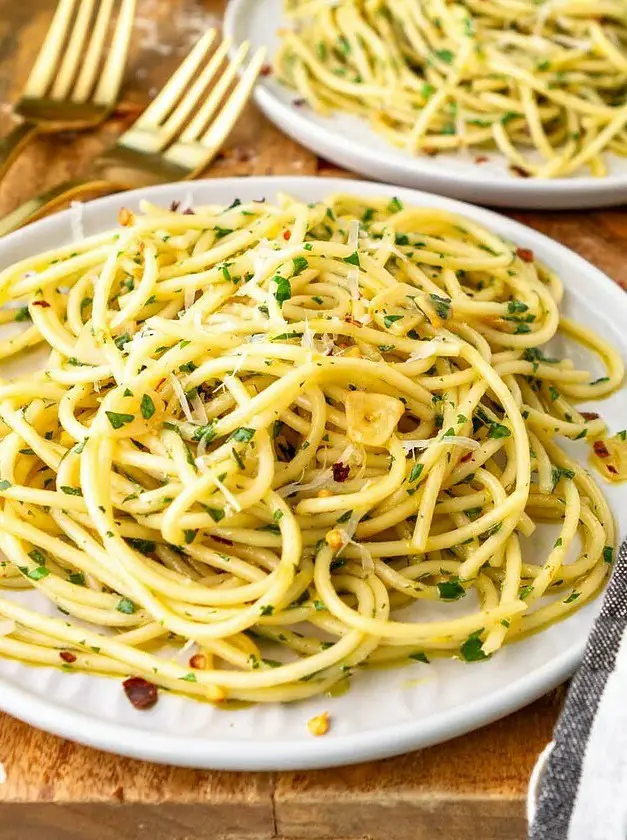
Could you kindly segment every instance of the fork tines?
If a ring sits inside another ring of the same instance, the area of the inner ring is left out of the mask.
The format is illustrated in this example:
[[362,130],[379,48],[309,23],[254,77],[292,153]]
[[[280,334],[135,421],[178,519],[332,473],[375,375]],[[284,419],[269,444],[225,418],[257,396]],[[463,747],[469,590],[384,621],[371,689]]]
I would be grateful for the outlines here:
[[[264,50],[256,50],[246,65],[251,49],[248,41],[239,46],[229,60],[228,55],[233,43],[227,37],[212,50],[217,33],[212,29],[203,35],[156,98],[132,127],[121,139],[124,145],[145,153],[157,153],[174,144],[171,148],[185,146],[186,152],[180,163],[185,168],[197,168],[195,161],[190,158],[189,145],[200,144],[199,155],[204,159],[207,153],[205,140],[211,131],[210,123],[223,125],[222,135],[230,129],[246,101],[263,62]],[[240,79],[236,79],[238,71],[242,71]]]
[[80,104],[91,98],[96,105],[107,105],[116,100],[126,60],[135,10],[136,0],[59,0],[52,22],[24,90],[24,96],[30,99],[67,100]]

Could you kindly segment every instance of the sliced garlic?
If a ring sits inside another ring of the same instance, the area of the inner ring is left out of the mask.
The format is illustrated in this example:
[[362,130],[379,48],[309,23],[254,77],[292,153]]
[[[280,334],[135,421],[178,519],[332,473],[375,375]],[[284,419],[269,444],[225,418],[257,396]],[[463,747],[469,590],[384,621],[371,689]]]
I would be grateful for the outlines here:
[[384,394],[355,391],[347,395],[345,403],[348,437],[352,442],[375,446],[384,446],[394,431],[405,410],[403,403],[397,399]]

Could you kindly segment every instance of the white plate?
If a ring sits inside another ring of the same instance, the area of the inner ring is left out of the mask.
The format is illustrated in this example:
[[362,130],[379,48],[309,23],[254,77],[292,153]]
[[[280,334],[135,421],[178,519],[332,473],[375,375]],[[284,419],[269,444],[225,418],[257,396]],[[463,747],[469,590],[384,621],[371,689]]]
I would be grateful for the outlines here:
[[[371,129],[367,121],[348,114],[336,113],[329,117],[319,115],[307,107],[296,108],[293,104],[300,94],[279,84],[272,76],[260,78],[255,90],[256,103],[280,129],[308,148],[338,165],[378,180],[418,188],[472,202],[498,206],[545,209],[579,209],[617,205],[627,201],[627,158],[608,156],[609,174],[605,179],[580,175],[567,179],[523,179],[510,174],[500,153],[486,153],[489,161],[480,165],[475,163],[476,151],[441,154],[435,157],[417,157],[393,146]],[[280,40],[276,30],[291,23],[282,15],[283,0],[230,0],[225,19],[225,32],[237,43],[248,39],[256,46],[265,45],[272,57]]]
[[[163,693],[157,706],[149,712],[138,712],[127,702],[118,680],[75,674],[0,659],[0,708],[36,726],[71,739],[128,756],[202,768],[249,770],[299,769],[343,764],[393,755],[451,738],[514,711],[563,681],[578,664],[598,603],[585,608],[539,635],[505,648],[489,661],[470,665],[452,660],[356,674],[346,695],[332,699],[322,697],[292,705],[261,705],[233,712]],[[175,199],[187,202],[229,204],[236,197],[246,200],[274,197],[277,191],[286,191],[305,201],[319,200],[335,191],[348,191],[364,195],[397,195],[407,203],[445,208],[468,216],[536,253],[568,282],[565,312],[605,335],[627,358],[627,296],[610,280],[581,258],[535,231],[491,212],[437,196],[376,184],[335,179],[277,178],[228,179],[161,186],[94,201],[84,206],[84,228],[88,235],[114,225],[120,205],[136,208],[141,196],[166,206]],[[61,213],[0,240],[0,266],[72,239],[71,212]],[[602,412],[615,432],[627,424],[627,394],[624,390],[604,402]],[[627,486],[614,485],[605,489],[618,516],[621,535],[627,534]],[[314,738],[307,732],[307,719],[326,710],[332,717],[332,730],[324,737]],[[18,597],[45,610],[44,601],[34,592]],[[420,603],[422,619],[432,617],[430,604]],[[586,449],[580,441],[572,446],[583,457]],[[598,365],[591,372],[600,376]]]

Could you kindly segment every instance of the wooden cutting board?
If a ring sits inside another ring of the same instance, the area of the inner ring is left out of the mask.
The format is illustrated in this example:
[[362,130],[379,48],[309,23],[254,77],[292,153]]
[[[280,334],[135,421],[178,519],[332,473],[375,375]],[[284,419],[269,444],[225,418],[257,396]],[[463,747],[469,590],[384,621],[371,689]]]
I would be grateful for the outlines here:
[[[550,738],[563,692],[558,690],[510,717],[454,741],[390,760],[324,771],[280,773],[233,773],[185,770],[118,758],[50,736],[0,714],[0,759],[8,778],[0,787],[0,840],[187,840],[193,837],[214,840],[482,840],[523,840],[526,831],[525,798],[528,778],[538,753]],[[138,0],[138,16],[122,102],[115,117],[97,132],[38,139],[22,156],[0,186],[0,215],[48,185],[80,173],[85,162],[131,123],[205,27],[221,21],[223,0]],[[251,104],[207,176],[214,177],[261,174],[349,176],[294,143],[267,122]],[[627,283],[627,211],[620,209],[581,213],[515,213],[516,218],[569,245],[625,287]],[[53,0],[0,0],[0,132],[11,125],[9,104],[16,96],[37,52],[54,7]]]

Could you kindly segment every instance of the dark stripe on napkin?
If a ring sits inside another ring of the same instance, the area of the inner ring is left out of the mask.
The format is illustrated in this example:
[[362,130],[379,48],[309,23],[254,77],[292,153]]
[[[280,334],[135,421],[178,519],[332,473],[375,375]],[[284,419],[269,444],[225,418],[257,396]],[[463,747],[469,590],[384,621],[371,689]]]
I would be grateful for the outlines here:
[[[574,804],[579,786],[583,759],[589,735],[607,680],[614,668],[621,640],[627,626],[627,541],[620,548],[599,616],[595,621],[585,651],[583,661],[570,686],[564,708],[558,720],[554,733],[554,745],[542,776],[535,819],[529,830],[529,840],[566,840]],[[627,809],[627,801],[617,805]]]

